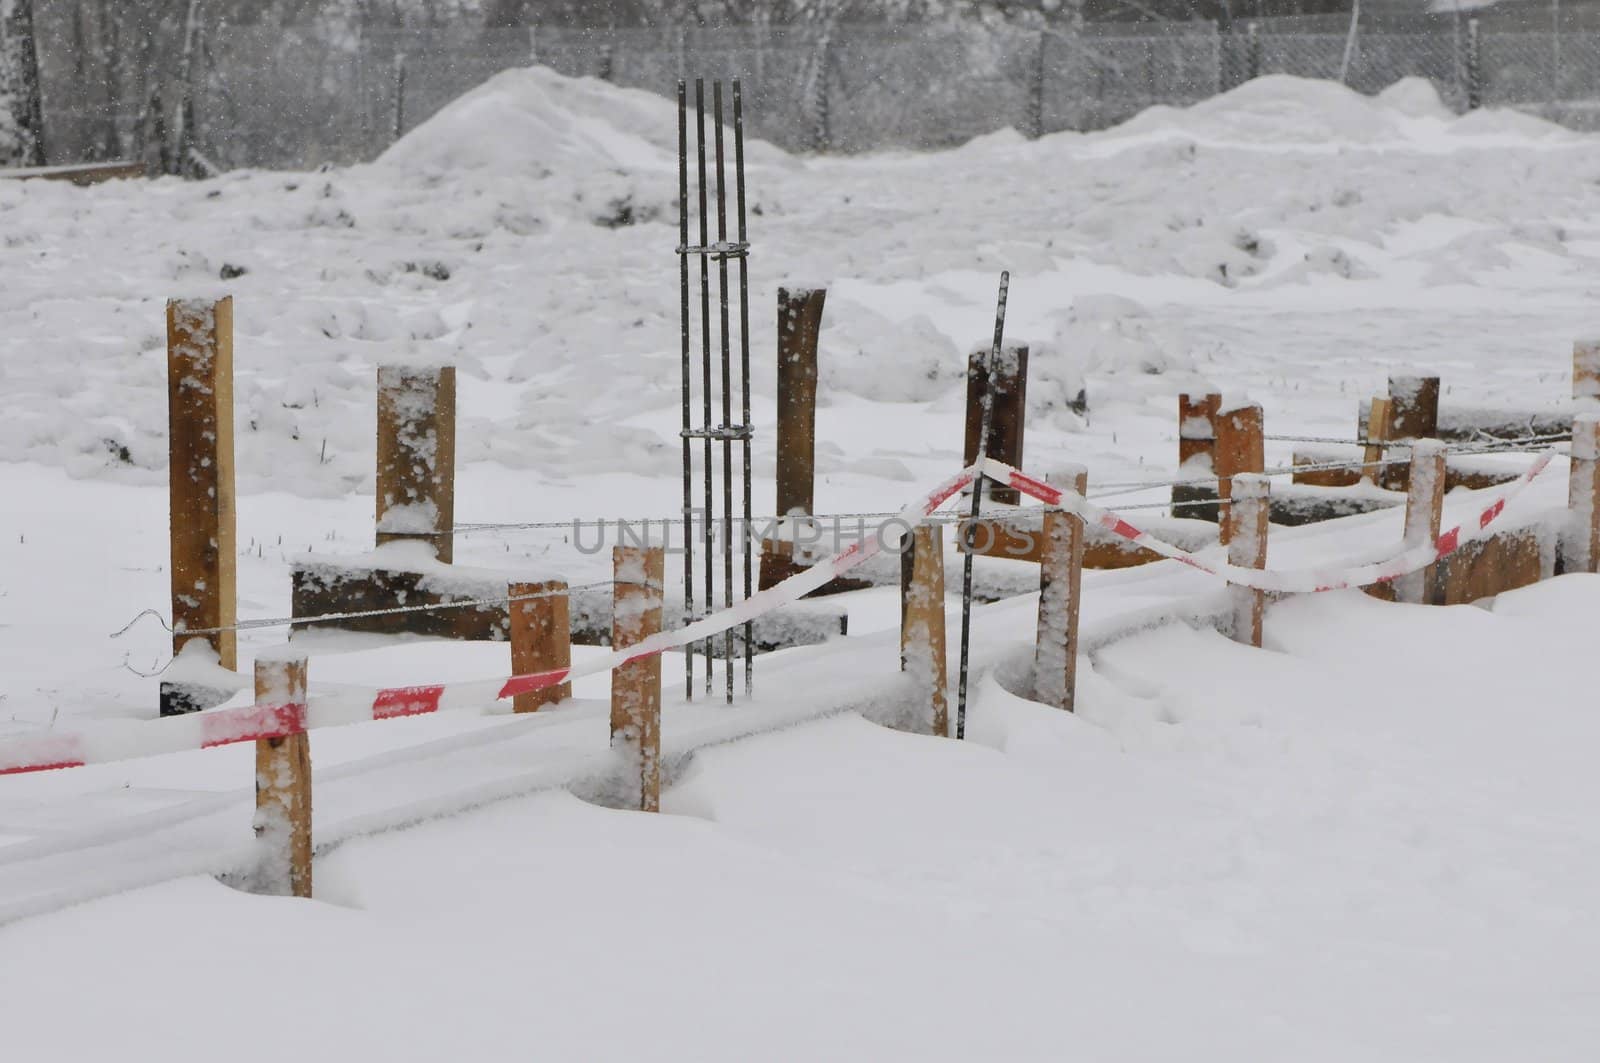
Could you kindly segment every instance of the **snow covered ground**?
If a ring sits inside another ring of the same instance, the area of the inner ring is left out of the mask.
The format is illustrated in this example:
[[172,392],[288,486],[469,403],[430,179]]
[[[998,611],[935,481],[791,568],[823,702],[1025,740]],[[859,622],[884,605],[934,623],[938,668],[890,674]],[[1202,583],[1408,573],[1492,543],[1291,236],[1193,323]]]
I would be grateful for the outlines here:
[[[398,1058],[616,1058],[646,1050],[671,1058],[926,1058],[1593,1059],[1600,1011],[1581,975],[1596,944],[1593,714],[1584,710],[1585,620],[1600,604],[1600,579],[1567,577],[1479,608],[1421,610],[1337,595],[1275,606],[1262,653],[1178,626],[1096,648],[1074,719],[1006,693],[1032,629],[1032,600],[998,603],[980,615],[982,687],[966,746],[899,734],[846,714],[692,755],[654,818],[607,811],[558,793],[521,797],[401,832],[365,836],[441,810],[530,790],[602,733],[593,703],[556,714],[494,757],[481,742],[505,722],[415,721],[318,734],[317,765],[343,774],[326,807],[341,845],[318,861],[319,904],[253,898],[196,875],[0,927],[0,1014],[12,1043],[56,1056],[269,1057],[331,1043]],[[73,187],[0,181],[0,676],[0,736],[155,714],[155,680],[168,640],[154,623],[104,637],[166,597],[164,299],[236,296],[241,618],[287,614],[289,558],[371,545],[375,366],[390,359],[452,361],[460,373],[460,522],[669,515],[678,505],[674,114],[662,99],[531,71],[506,73],[420,128],[376,164],[351,170]],[[1032,342],[1028,466],[1085,462],[1095,483],[1165,476],[1175,462],[1175,394],[1205,384],[1264,402],[1269,432],[1351,436],[1355,409],[1393,370],[1441,372],[1446,402],[1556,406],[1569,393],[1570,341],[1594,332],[1600,141],[1506,112],[1453,117],[1416,82],[1369,100],[1332,85],[1269,77],[1186,111],[1158,108],[1115,130],[1032,141],[1001,133],[947,153],[808,160],[750,146],[757,509],[771,507],[774,290],[785,282],[827,282],[817,502],[825,512],[895,506],[959,461],[964,354],[988,334],[997,271],[1013,271],[1010,335]],[[248,750],[221,750],[0,784],[1,911],[33,911],[167,874],[90,860],[61,882],[25,877],[26,853],[127,825],[176,822],[148,867],[205,870],[211,828],[239,835]],[[760,662],[756,711],[796,720],[893,687],[893,595],[869,591],[852,604],[852,639]],[[312,679],[383,683],[491,676],[505,669],[503,645],[410,647],[315,659]],[[1207,600],[1206,577],[1158,568],[1088,580],[1090,621]],[[459,563],[531,563],[591,580],[606,566],[552,532],[461,535]],[[1390,513],[1341,534],[1274,535],[1294,564],[1370,551],[1399,532]],[[459,748],[448,771],[364,773],[437,740]],[[717,721],[668,708],[667,742],[715,734]],[[1518,505],[1560,506],[1560,463]],[[300,1026],[250,1022],[264,1000],[287,1001]],[[268,630],[241,637],[241,662],[281,637]],[[1065,405],[1087,383],[1088,419]]]

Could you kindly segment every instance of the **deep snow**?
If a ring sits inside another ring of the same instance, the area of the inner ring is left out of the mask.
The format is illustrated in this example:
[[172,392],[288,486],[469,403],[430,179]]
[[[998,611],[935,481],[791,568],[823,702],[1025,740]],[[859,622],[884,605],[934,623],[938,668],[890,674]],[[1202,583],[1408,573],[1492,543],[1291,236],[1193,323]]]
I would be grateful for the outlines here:
[[[193,876],[0,928],[0,1018],[21,1051],[260,1058],[332,1043],[399,1058],[884,1056],[1137,1059],[1591,1059],[1600,1038],[1583,972],[1595,946],[1592,727],[1579,695],[1599,580],[1569,576],[1478,609],[1416,610],[1344,595],[1286,602],[1268,614],[1268,653],[1178,626],[1112,642],[1127,618],[1216,608],[1216,586],[1201,574],[1162,567],[1086,578],[1086,664],[1077,718],[1046,711],[1007,694],[1031,639],[1032,597],[980,611],[980,693],[967,746],[887,732],[849,715],[696,754],[653,820],[543,794],[375,838],[369,831],[562,781],[561,764],[602,757],[599,705],[568,708],[488,750],[504,721],[414,720],[317,734],[318,770],[342,774],[322,807],[343,845],[318,861],[319,904],[253,898]],[[388,360],[450,360],[460,370],[459,521],[665,515],[677,508],[677,333],[672,106],[654,96],[515,70],[462,98],[370,166],[313,174],[241,173],[201,185],[164,181],[76,189],[0,180],[0,370],[8,400],[0,451],[0,734],[155,715],[155,681],[130,673],[165,662],[167,637],[148,621],[114,643],[103,636],[166,598],[164,298],[236,295],[241,618],[287,613],[289,558],[371,545],[375,366]],[[946,153],[810,160],[751,146],[757,509],[771,506],[773,292],[786,281],[827,282],[817,499],[828,512],[896,506],[958,461],[965,351],[986,338],[998,269],[1013,270],[1011,335],[1033,343],[1027,465],[1088,464],[1092,485],[1173,472],[1176,393],[1205,384],[1264,402],[1269,431],[1352,436],[1355,409],[1393,370],[1442,372],[1446,401],[1559,405],[1568,391],[1571,341],[1592,329],[1600,140],[1506,113],[1453,117],[1417,82],[1367,100],[1333,85],[1271,77],[1185,111],[1157,109],[1106,133],[989,137]],[[26,847],[185,816],[193,830],[152,834],[143,872],[107,853],[60,880],[61,901],[208,865],[213,821],[243,848],[249,750],[220,750],[0,783],[0,883],[24,881]],[[894,683],[895,595],[873,590],[851,601],[852,639],[760,662],[754,712],[794,721]],[[416,645],[316,657],[312,681],[403,683],[498,674],[505,647]],[[1273,537],[1275,566],[1381,555],[1400,535],[1395,513]],[[458,562],[529,565],[594,579],[606,566],[550,532],[461,535]],[[1519,520],[1562,503],[1561,463],[1521,500]],[[133,985],[184,981],[183,1005],[154,1012]],[[263,1000],[290,1001],[300,1027],[248,1022]],[[669,705],[667,740],[716,723]],[[456,745],[437,770],[400,763],[438,740]],[[26,911],[50,907],[51,880],[34,876]],[[241,666],[283,633],[242,636]],[[1066,407],[1086,381],[1089,418]]]

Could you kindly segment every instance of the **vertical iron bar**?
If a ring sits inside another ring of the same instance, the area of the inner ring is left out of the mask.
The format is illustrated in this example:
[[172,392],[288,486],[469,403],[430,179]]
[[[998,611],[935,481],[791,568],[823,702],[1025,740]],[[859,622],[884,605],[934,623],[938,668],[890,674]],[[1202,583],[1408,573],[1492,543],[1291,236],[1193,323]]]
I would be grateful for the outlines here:
[[[751,411],[748,283],[748,249],[739,258],[739,296],[742,418],[746,431],[743,441],[743,535],[744,598],[749,599],[752,593],[751,521],[752,517],[751,480]],[[740,244],[747,244],[747,228],[741,82],[735,78],[732,83],[735,150],[735,175],[737,206],[737,239]],[[753,694],[753,624],[747,621],[744,627],[744,675],[746,696]]]
[[[714,607],[714,578],[712,564],[712,541],[715,534],[712,479],[713,469],[713,456],[710,432],[712,421],[709,282],[709,263],[704,249],[709,243],[707,204],[706,138],[705,117],[704,80],[696,78],[696,102],[698,133],[698,188],[700,264],[700,279],[702,338],[703,427],[706,432],[703,446],[704,468],[704,526],[706,538],[706,559],[704,581],[705,607],[709,613]],[[712,690],[713,642],[710,636],[703,643],[706,669],[705,688],[708,697]]]
[[980,468],[972,483],[972,500],[966,538],[963,571],[962,616],[960,647],[958,703],[956,734],[957,739],[964,739],[968,687],[972,592],[973,556],[985,478],[982,468],[987,452],[988,437],[991,429],[994,385],[1002,344],[1009,283],[1009,271],[1003,271],[1000,278],[997,310],[992,348],[985,370],[985,378],[981,401],[980,429],[976,449],[976,463]]
[[[691,429],[692,378],[691,367],[691,325],[689,295],[689,238],[687,100],[686,81],[679,80],[677,87],[679,149],[678,155],[679,199],[680,320],[681,326],[682,380],[682,506],[684,545],[685,625],[694,621],[692,475],[692,450],[688,433]],[[685,648],[686,700],[692,700],[694,660],[693,648]]]
[[[727,223],[722,81],[713,81],[713,105],[715,132],[715,170],[718,243],[725,247],[718,257],[719,287],[722,426],[726,429],[732,426],[732,408],[731,355],[728,258],[726,253]],[[723,503],[722,511],[724,576],[724,608],[733,606],[732,479],[732,440],[725,433],[722,439]],[[724,633],[724,659],[727,703],[732,703],[734,690],[734,635],[731,628]]]

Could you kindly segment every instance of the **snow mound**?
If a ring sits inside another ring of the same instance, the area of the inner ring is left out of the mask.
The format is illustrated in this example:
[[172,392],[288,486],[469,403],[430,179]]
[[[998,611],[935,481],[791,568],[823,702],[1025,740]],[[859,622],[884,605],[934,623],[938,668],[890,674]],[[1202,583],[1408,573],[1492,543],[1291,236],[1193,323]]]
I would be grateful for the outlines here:
[[[577,175],[607,171],[675,171],[677,164],[677,119],[675,102],[646,91],[622,88],[595,78],[570,78],[543,67],[506,70],[452,102],[393,145],[379,160],[379,164],[429,172],[475,170],[507,175]],[[769,144],[746,142],[747,162],[772,162],[787,157]]]
[[1454,113],[1442,99],[1436,87],[1431,80],[1417,76],[1409,76],[1400,79],[1378,93],[1375,99],[1379,104],[1408,117],[1415,118],[1427,118],[1448,121],[1455,117]]

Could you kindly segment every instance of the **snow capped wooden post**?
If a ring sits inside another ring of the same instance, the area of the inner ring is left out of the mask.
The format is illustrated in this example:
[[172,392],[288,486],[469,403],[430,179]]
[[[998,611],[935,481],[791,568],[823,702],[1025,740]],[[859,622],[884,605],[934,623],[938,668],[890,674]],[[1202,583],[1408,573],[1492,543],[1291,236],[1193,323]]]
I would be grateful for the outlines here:
[[1573,422],[1569,487],[1569,506],[1571,518],[1563,569],[1568,572],[1600,572],[1600,413],[1589,412],[1576,415]]
[[1260,473],[1264,471],[1264,423],[1262,407],[1258,404],[1240,404],[1219,409],[1216,420],[1217,430],[1215,460],[1219,500],[1219,542],[1228,544],[1231,525],[1228,520],[1228,506],[1233,478],[1244,473]]
[[1385,456],[1384,443],[1388,440],[1391,415],[1390,400],[1386,397],[1376,397],[1371,400],[1365,431],[1365,445],[1361,478],[1375,485],[1384,481],[1383,473],[1386,466],[1378,464]]
[[[640,811],[659,811],[660,761],[661,663],[657,654],[621,665],[612,674],[611,715],[611,747],[622,751],[630,778],[628,786],[630,801],[636,786]],[[630,646],[661,630],[663,607],[664,547],[613,547],[614,589],[612,644],[617,649]]]
[[[1229,528],[1227,537],[1229,565],[1260,570],[1266,568],[1270,504],[1270,480],[1264,474],[1243,474],[1233,478],[1230,504],[1226,518]],[[1233,602],[1232,639],[1259,649],[1262,645],[1265,592],[1232,584],[1229,589]]]
[[[1389,397],[1390,407],[1387,439],[1398,442],[1436,438],[1438,434],[1438,411],[1440,391],[1440,378],[1435,376],[1390,376],[1389,381]],[[1380,483],[1390,490],[1406,490],[1409,482],[1409,466],[1400,464],[1384,466]]]
[[439,561],[450,563],[453,555],[456,376],[454,367],[388,366],[378,369],[378,401],[376,542],[380,545],[399,540],[421,540],[432,545]]
[[[815,422],[818,369],[818,345],[826,294],[826,288],[782,288],[778,290],[776,515],[814,514]],[[799,570],[794,561],[794,542],[762,539],[759,589],[766,589]]]
[[[1405,523],[1405,542],[1408,548],[1423,543],[1436,546],[1441,529],[1446,470],[1446,446],[1438,440],[1422,439],[1412,446]],[[1432,564],[1423,569],[1395,580],[1396,601],[1414,604],[1433,604],[1437,601],[1438,565]]]
[[[1018,468],[1023,464],[1024,436],[1029,348],[1025,345],[1009,345],[1001,348],[993,383],[993,403],[989,437],[985,451],[987,456]],[[987,365],[991,351],[985,348],[970,354],[967,378],[967,388],[964,465],[970,465],[976,458],[982,422],[982,402],[985,389],[991,386],[988,376]],[[1021,500],[1018,489],[997,486],[986,480],[984,488],[994,502],[1016,504]]]
[[255,667],[255,700],[263,718],[280,721],[285,728],[298,728],[294,734],[256,741],[256,809],[253,826],[262,850],[257,882],[261,893],[311,898],[312,894],[312,786],[309,735],[304,729],[307,699],[307,660],[303,658],[257,661]]
[[1573,398],[1581,405],[1591,405],[1600,398],[1600,338],[1575,342],[1573,352],[1573,369],[1572,390]]
[[[568,667],[571,662],[571,630],[568,585],[564,580],[526,583],[512,583],[508,586],[512,672],[516,675],[526,675]],[[543,706],[554,704],[571,697],[570,682],[513,696],[514,711],[518,713],[534,712]]]
[[[1074,712],[1081,584],[1086,529],[1082,518],[1052,506],[1042,516],[1040,595],[1037,620],[1034,671],[1035,698],[1043,703]],[[1053,485],[1085,494],[1087,489],[1087,469],[1073,464],[1048,477]]]
[[[169,433],[169,484],[171,596],[174,656],[183,654],[188,644],[203,640],[221,668],[237,668],[236,635],[232,630],[194,637],[185,631],[226,627],[236,624],[236,527],[233,404],[233,309],[231,297],[216,301],[170,301],[167,310]],[[162,683],[160,712],[163,716],[195,711],[206,706],[194,703],[179,685]]]
[[[1178,397],[1178,479],[1206,480],[1215,475],[1216,421],[1221,402],[1220,394],[1191,395],[1185,392]],[[1174,516],[1214,521],[1218,520],[1218,509],[1214,501],[1217,496],[1215,485],[1209,482],[1197,484],[1174,484],[1171,494]]]
[[914,729],[921,731],[925,725],[930,733],[942,737],[949,736],[945,623],[944,561],[941,526],[924,524],[912,529],[902,551],[900,670],[911,673],[918,687],[917,705],[927,708]]

